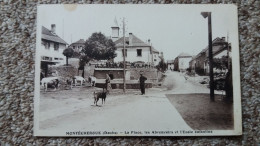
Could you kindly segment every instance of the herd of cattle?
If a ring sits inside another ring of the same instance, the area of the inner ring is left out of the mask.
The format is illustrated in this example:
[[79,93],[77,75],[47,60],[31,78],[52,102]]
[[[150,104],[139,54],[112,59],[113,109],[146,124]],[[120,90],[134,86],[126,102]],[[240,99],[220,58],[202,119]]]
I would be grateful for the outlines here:
[[84,83],[85,85],[87,82],[91,85],[89,86],[95,86],[96,84],[96,78],[93,76],[89,76],[87,81],[85,78],[84,78],[80,76],[74,76],[70,78],[66,77],[62,77],[58,76],[60,77],[47,77],[41,79],[40,83],[45,92],[49,88],[53,88],[54,90],[54,91],[61,86],[65,87],[63,88],[68,88],[72,89],[73,86],[77,86],[78,83],[81,87]]
[[[74,76],[70,78],[62,77],[50,77],[42,78],[42,80],[40,82],[41,86],[45,92],[46,92],[48,88],[53,88],[54,90],[52,91],[56,91],[61,86],[65,87],[65,89],[72,89],[73,86],[78,86],[76,85],[82,86],[82,85],[87,83],[87,81],[90,85],[91,86],[95,86],[96,84],[96,78],[93,76],[89,76],[87,80],[80,76]],[[100,99],[102,100],[102,104],[105,104],[105,101],[108,93],[106,89],[106,92],[103,87],[103,91],[97,91],[93,92],[94,102],[94,103],[97,107],[97,103],[99,100]]]

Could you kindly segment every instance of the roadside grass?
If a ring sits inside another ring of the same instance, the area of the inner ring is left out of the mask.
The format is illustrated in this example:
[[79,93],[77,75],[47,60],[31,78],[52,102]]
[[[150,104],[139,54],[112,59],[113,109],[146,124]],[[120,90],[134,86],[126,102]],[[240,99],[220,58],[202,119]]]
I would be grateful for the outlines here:
[[195,130],[231,130],[234,128],[233,111],[233,103],[226,103],[223,99],[222,95],[215,95],[215,101],[211,103],[209,94],[168,94],[166,95],[168,99],[177,110],[180,114],[182,117],[191,128]]

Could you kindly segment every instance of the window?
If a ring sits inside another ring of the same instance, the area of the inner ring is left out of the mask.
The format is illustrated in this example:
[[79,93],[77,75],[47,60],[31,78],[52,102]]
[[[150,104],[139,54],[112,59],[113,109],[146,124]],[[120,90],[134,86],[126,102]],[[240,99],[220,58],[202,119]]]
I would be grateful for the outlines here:
[[45,42],[44,45],[45,45],[45,49],[49,49],[50,47],[50,42]]
[[154,61],[157,61],[155,58]]
[[54,43],[54,50],[57,51],[59,50],[59,43]]
[[140,57],[142,56],[142,49],[137,49],[137,56]]
[[109,76],[112,81],[114,79],[114,75],[110,73]]
[[59,60],[59,58],[54,58],[54,60]]
[[42,56],[42,60],[47,61],[52,61],[52,57],[44,56]]
[[[127,49],[125,49],[125,57],[127,57]],[[122,48],[122,56],[124,56],[124,50]]]

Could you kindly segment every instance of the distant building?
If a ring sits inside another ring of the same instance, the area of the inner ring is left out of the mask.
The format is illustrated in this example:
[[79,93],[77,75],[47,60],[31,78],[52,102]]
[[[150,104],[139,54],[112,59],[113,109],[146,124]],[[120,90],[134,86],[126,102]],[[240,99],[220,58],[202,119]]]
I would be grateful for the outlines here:
[[175,58],[174,63],[174,70],[179,71],[186,71],[189,67],[189,62],[191,61],[192,57],[192,56],[187,53],[182,53],[180,54]]
[[71,47],[74,51],[75,52],[80,53],[82,49],[83,49],[85,45],[85,41],[82,39],[79,40],[69,45],[69,47]]
[[174,70],[174,60],[167,60],[168,71],[169,70]]
[[41,57],[41,69],[45,72],[45,76],[47,76],[48,69],[48,65],[62,65],[66,63],[66,58],[63,54],[63,52],[66,47],[67,43],[55,33],[56,26],[53,24],[51,25],[51,30],[47,29],[46,27],[42,26],[41,43],[40,51]]

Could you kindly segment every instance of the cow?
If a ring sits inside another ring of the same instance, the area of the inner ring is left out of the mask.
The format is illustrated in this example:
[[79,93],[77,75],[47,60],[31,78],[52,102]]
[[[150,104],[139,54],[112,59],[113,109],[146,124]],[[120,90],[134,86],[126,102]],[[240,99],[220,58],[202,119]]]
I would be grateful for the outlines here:
[[96,77],[93,76],[89,76],[89,80],[90,86],[95,86],[96,84]]
[[59,83],[60,83],[59,77],[45,77],[47,78],[42,78],[41,82],[40,82],[42,87],[43,87],[45,92],[46,92],[48,87],[50,88],[54,88],[54,90],[55,92],[58,87],[59,87]]
[[77,82],[80,82],[81,87],[82,85],[82,84],[86,82],[84,78],[80,76],[74,76],[73,79],[74,84],[76,87]]

